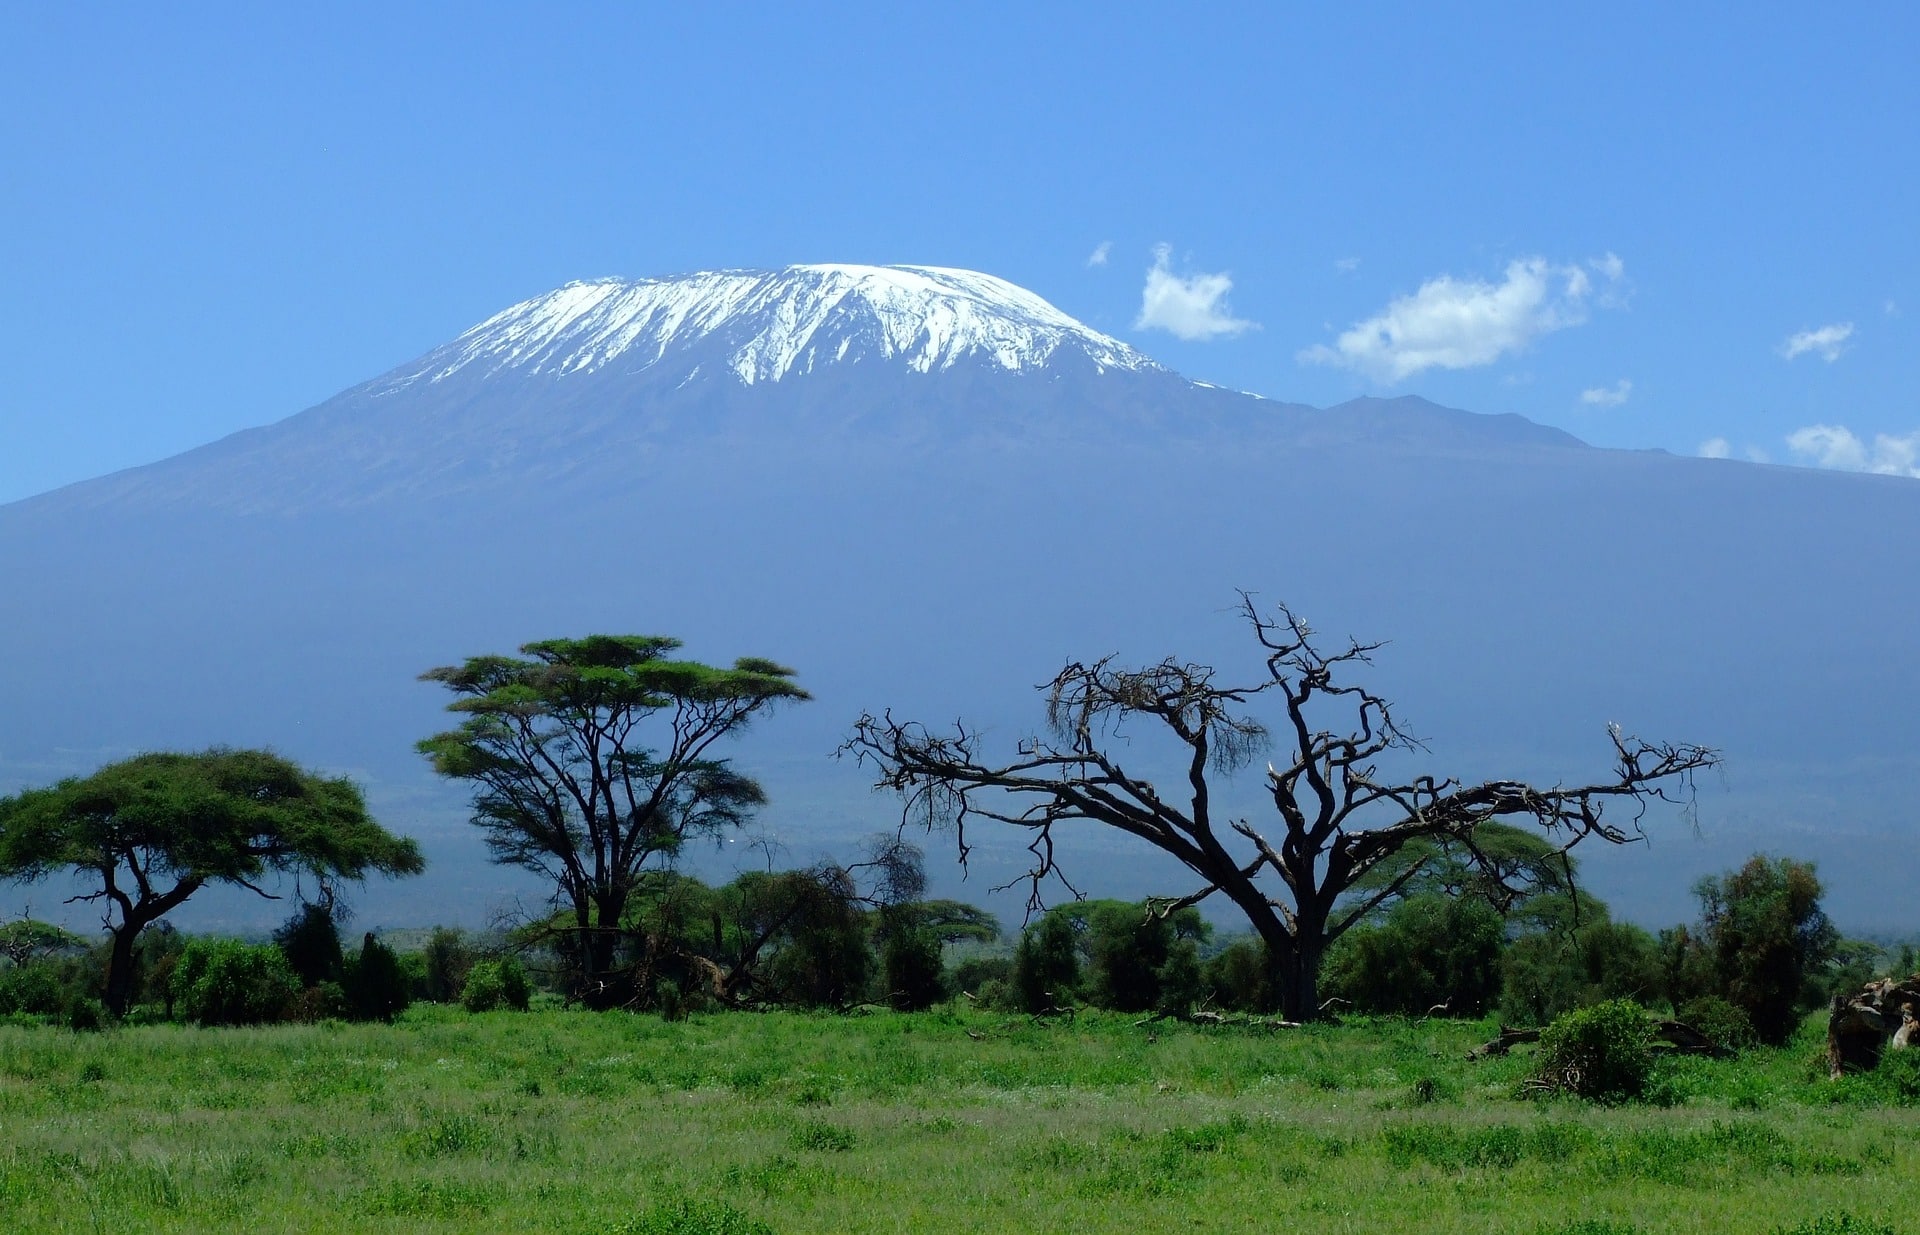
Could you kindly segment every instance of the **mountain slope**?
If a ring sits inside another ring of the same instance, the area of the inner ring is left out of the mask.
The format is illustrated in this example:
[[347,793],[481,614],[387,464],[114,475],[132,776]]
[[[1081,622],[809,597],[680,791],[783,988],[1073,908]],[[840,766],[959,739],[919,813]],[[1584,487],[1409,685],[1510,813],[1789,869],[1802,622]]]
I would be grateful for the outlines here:
[[[1691,879],[1763,847],[1820,859],[1843,922],[1868,925],[1903,913],[1902,863],[1920,859],[1902,788],[1919,771],[1909,630],[1920,587],[1903,547],[1920,542],[1920,484],[1597,448],[1515,417],[1481,417],[1406,398],[1306,409],[1191,383],[995,281],[920,268],[799,268],[568,288],[508,311],[425,357],[291,418],[158,463],[0,509],[0,789],[49,779],[140,748],[255,742],[364,779],[384,820],[425,838],[436,872],[415,889],[367,894],[372,920],[475,919],[512,884],[485,863],[453,790],[432,781],[411,745],[445,720],[422,669],[539,638],[604,630],[676,634],[703,660],[762,654],[796,665],[815,702],[768,719],[734,749],[774,795],[764,820],[794,862],[851,846],[890,816],[856,768],[826,757],[861,708],[974,723],[1008,744],[1040,720],[1034,687],[1070,657],[1183,655],[1239,677],[1259,669],[1231,613],[1236,587],[1287,600],[1329,634],[1388,639],[1376,678],[1428,746],[1438,772],[1575,780],[1602,770],[1606,725],[1726,748],[1727,773],[1703,783],[1700,841],[1669,817],[1650,822],[1658,852],[1600,864],[1598,889],[1626,913],[1679,918]],[[1126,895],[1184,889],[1181,878],[1096,835],[1078,856],[1086,886]],[[975,897],[1016,859],[982,836]],[[1260,818],[1257,782],[1223,789],[1222,808]]]

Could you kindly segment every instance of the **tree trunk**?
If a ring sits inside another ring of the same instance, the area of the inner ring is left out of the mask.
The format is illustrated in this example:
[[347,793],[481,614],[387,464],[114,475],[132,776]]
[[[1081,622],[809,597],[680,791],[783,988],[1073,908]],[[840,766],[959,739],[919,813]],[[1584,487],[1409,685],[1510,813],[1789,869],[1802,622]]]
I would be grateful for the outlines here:
[[1319,1020],[1321,1015],[1318,993],[1318,980],[1323,951],[1318,942],[1302,942],[1296,943],[1276,959],[1275,977],[1279,987],[1281,1011],[1284,1018],[1290,1021],[1309,1022]]
[[135,945],[138,933],[148,923],[134,919],[111,931],[112,942],[105,979],[103,1003],[116,1018],[124,1018],[130,1010],[135,985]]

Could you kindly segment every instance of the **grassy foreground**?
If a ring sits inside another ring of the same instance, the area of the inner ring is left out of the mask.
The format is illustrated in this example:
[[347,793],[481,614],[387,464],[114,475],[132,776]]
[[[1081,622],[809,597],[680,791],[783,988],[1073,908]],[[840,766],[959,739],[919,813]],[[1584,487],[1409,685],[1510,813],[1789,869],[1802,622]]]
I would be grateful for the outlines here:
[[1655,1085],[1661,1104],[1610,1109],[1515,1098],[1527,1059],[1464,1061],[1489,1025],[1389,1022],[1287,1031],[1206,1030],[1098,1015],[1054,1026],[972,1012],[854,1017],[730,1014],[670,1025],[650,1017],[553,1011],[478,1016],[428,1006],[392,1026],[313,1025],[225,1031],[153,1025],[84,1036],[47,1028],[0,1026],[0,1231],[529,1231],[720,1235],[830,1231],[1127,1232],[1297,1230],[1317,1232],[1825,1232],[1899,1230],[1920,1207],[1920,1112],[1871,1079],[1823,1080],[1814,1036],[1736,1063],[1674,1061]]

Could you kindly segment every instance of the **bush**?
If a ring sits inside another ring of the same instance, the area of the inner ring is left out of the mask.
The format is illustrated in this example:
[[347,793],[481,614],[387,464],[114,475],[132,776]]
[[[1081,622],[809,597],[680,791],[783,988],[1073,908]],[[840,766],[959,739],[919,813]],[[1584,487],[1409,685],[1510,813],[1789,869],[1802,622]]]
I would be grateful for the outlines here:
[[1013,959],[1005,955],[974,955],[958,962],[951,972],[951,981],[956,990],[974,995],[977,1001],[984,1001],[983,988],[989,983],[997,983],[1002,989],[1007,986],[1013,974]]
[[469,969],[460,1000],[467,1011],[477,1013],[505,1009],[524,1011],[528,1010],[531,991],[523,968],[517,958],[475,962]]
[[464,1002],[466,985],[477,958],[459,930],[436,926],[423,950],[422,961],[421,989],[425,1000],[438,1003]]
[[407,977],[396,954],[368,932],[364,937],[361,953],[346,962],[342,986],[355,1017],[366,1020],[391,1021],[408,1007],[411,999]]
[[[1512,941],[1501,961],[1501,1017],[1510,1023],[1543,1026],[1567,1011],[1612,999],[1648,1001],[1666,990],[1660,947],[1649,933],[1633,925],[1609,922],[1603,917],[1571,931],[1550,930],[1524,935]],[[1602,915],[1605,908],[1591,906]]]
[[304,987],[314,987],[324,982],[338,982],[345,965],[333,909],[329,905],[305,903],[274,933],[273,939]]
[[1264,1013],[1273,1011],[1279,1006],[1270,953],[1261,939],[1252,938],[1235,941],[1206,962],[1203,973],[1203,984],[1215,1002],[1226,1008],[1240,1011]]
[[1421,1015],[1440,1005],[1455,1016],[1481,1016],[1498,996],[1500,955],[1504,940],[1504,923],[1485,900],[1429,894],[1406,899],[1395,905],[1382,924],[1357,926],[1337,943],[1327,959],[1321,985],[1323,995],[1345,999],[1355,1011],[1378,1014]]
[[284,1020],[302,991],[299,980],[279,947],[250,945],[231,939],[194,939],[186,945],[172,974],[171,985],[176,1015],[204,1026],[261,1024]]
[[1015,952],[1013,982],[1016,1002],[1021,1010],[1034,1013],[1071,1003],[1076,996],[1080,978],[1080,968],[1072,921],[1057,909],[1048,913],[1023,933]]
[[0,1015],[25,1014],[50,1016],[59,1013],[68,994],[52,964],[36,963],[0,970]]
[[1744,1010],[1719,997],[1703,996],[1688,1001],[1676,1010],[1676,1019],[1698,1030],[1712,1042],[1723,1049],[1736,1052],[1752,1046],[1756,1040],[1753,1024]]
[[907,1012],[924,1010],[945,999],[943,948],[940,940],[932,931],[921,927],[903,926],[892,930],[886,935],[882,959],[882,969],[888,1003],[897,1010]]
[[1551,1090],[1606,1103],[1637,1099],[1644,1094],[1653,1068],[1652,1027],[1642,1008],[1631,1000],[1611,1000],[1563,1014],[1542,1032],[1536,1080]]

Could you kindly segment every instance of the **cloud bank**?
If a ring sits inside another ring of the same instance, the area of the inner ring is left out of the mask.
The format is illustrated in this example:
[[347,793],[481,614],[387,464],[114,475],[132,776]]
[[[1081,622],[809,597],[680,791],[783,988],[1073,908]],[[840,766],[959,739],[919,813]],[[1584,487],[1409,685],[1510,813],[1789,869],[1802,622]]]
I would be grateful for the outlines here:
[[1226,299],[1233,285],[1228,273],[1201,273],[1182,278],[1170,269],[1171,246],[1162,243],[1154,249],[1154,262],[1147,273],[1140,313],[1135,323],[1135,329],[1163,329],[1186,341],[1200,341],[1238,334],[1256,326],[1255,322],[1234,318]]
[[1901,436],[1878,434],[1870,445],[1843,426],[1818,424],[1799,429],[1787,437],[1787,444],[1795,456],[1823,468],[1920,478],[1920,430]]
[[[1510,262],[1500,283],[1442,275],[1425,282],[1414,294],[1395,298],[1382,312],[1350,327],[1330,345],[1316,345],[1297,353],[1301,362],[1345,367],[1382,380],[1400,381],[1431,368],[1462,369],[1483,366],[1522,349],[1540,336],[1584,322],[1594,284],[1587,268],[1576,264],[1556,265],[1539,256]],[[1616,303],[1625,264],[1612,253],[1587,264],[1604,280],[1602,304]]]
[[1853,322],[1831,324],[1815,329],[1797,332],[1781,344],[1781,353],[1789,361],[1804,354],[1813,353],[1829,363],[1836,361],[1843,352],[1854,330]]

